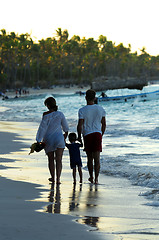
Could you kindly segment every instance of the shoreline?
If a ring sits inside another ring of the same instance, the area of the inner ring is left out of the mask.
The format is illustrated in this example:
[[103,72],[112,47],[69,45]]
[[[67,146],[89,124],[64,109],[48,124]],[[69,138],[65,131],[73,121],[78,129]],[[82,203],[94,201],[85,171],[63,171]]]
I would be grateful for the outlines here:
[[[44,240],[44,239],[49,240],[51,236],[57,239],[64,239],[68,240],[79,239],[81,238],[91,240],[103,239],[97,234],[89,231],[89,227],[76,223],[78,217],[72,216],[68,214],[50,214],[46,213],[42,210],[46,203],[41,196],[43,191],[45,193],[50,187],[50,183],[41,181],[37,184],[35,179],[26,179],[25,170],[20,161],[14,154],[20,155],[24,152],[29,149],[29,145],[23,142],[25,138],[21,137],[21,133],[16,132],[14,128],[17,123],[10,122],[8,126],[11,132],[7,132],[8,130],[3,128],[4,132],[0,131],[0,138],[4,140],[1,144],[2,150],[0,156],[1,161],[0,166],[0,190],[1,194],[0,203],[0,239],[3,240],[7,239],[18,240],[33,240],[37,239]],[[22,179],[18,172],[18,170],[22,176],[24,174],[24,179]],[[0,123],[1,127],[4,127],[4,123]],[[22,126],[24,123],[20,125],[21,130],[23,130]],[[7,121],[5,125],[7,128]],[[10,154],[12,158],[9,158]],[[11,172],[14,172],[12,176]]]
[[[41,89],[29,88],[27,89],[28,93],[23,93],[23,91],[21,91],[21,96],[18,91],[17,93],[17,97],[22,97],[34,95],[47,94],[45,93],[52,94],[60,94],[64,92],[66,94],[73,94],[80,91],[83,92],[87,92],[85,91],[91,88],[89,85],[85,87],[73,86],[71,87],[57,86],[51,89],[52,88],[48,89],[50,88]],[[7,91],[6,93],[5,91],[5,96],[8,96],[10,98],[14,98],[16,95],[16,91]]]
[[[62,182],[59,186],[53,186],[48,181],[49,174],[47,167],[47,159],[43,152],[32,154],[28,157],[29,147],[33,141],[37,124],[12,122],[0,122],[0,126],[3,131],[0,136],[3,141],[2,143],[1,162],[0,168],[1,172],[0,191],[3,196],[0,200],[0,209],[2,213],[0,217],[1,226],[0,229],[0,235],[2,240],[6,238],[20,240],[22,239],[31,240],[35,239],[35,234],[40,239],[50,239],[51,235],[58,239],[79,239],[83,236],[83,239],[122,239],[126,240],[133,239],[151,239],[159,234],[158,217],[159,210],[146,205],[147,200],[138,195],[146,188],[141,187],[132,186],[128,180],[104,175],[100,174],[99,178],[100,184],[96,185],[88,183],[88,172],[83,169],[84,181],[82,185],[78,184],[75,187],[72,182],[72,174],[69,165],[68,152],[65,151],[63,159],[63,169],[61,178]],[[84,165],[86,165],[86,157],[82,154]]]
[[[83,87],[77,85],[69,86],[57,85],[52,88],[44,88],[40,89],[32,88],[27,88],[27,90],[29,93],[24,94],[22,90],[21,93],[22,96],[36,95],[48,93],[55,94],[55,93],[59,94],[64,92],[67,93],[73,93],[80,92],[78,91],[84,92],[92,87],[89,85],[85,86],[81,86]],[[14,97],[16,94],[16,89],[15,91],[11,90],[7,90],[5,94],[6,95],[12,97]],[[159,80],[150,80],[146,86],[151,85],[157,85],[159,84]],[[106,89],[102,91],[107,91],[107,89]],[[19,96],[19,94],[17,91],[17,95]],[[113,89],[111,90],[117,90],[115,89],[117,88]]]
[[[15,98],[22,98],[30,96],[34,96],[44,94],[63,94],[63,93],[67,95],[68,94],[75,94],[76,92],[80,92],[84,93],[89,89],[92,87],[88,85],[88,86],[81,87],[76,85],[68,87],[62,86],[55,86],[55,87],[51,89],[52,88],[37,89],[33,88],[29,88],[27,89],[28,93],[24,94],[22,90],[20,95],[18,91],[16,95],[16,91],[8,91],[4,94],[10,99]],[[157,85],[159,84],[159,80],[154,80],[156,81],[149,81],[149,84],[147,85]],[[0,96],[1,99],[3,99],[3,96]],[[108,90],[102,90],[105,92]],[[116,90],[118,89],[113,89]],[[120,88],[119,90],[121,90]],[[99,92],[101,92],[100,90]]]

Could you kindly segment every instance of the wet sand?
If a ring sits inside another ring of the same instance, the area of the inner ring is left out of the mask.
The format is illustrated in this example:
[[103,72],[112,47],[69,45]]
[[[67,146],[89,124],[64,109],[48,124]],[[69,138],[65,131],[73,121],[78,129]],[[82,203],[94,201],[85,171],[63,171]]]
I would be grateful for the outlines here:
[[[78,174],[77,177],[77,184],[73,185],[71,170],[69,164],[68,150],[65,150],[63,160],[63,168],[60,185],[53,185],[48,181],[49,175],[47,164],[47,159],[43,151],[39,153],[34,153],[28,156],[29,150],[29,146],[34,142],[37,125],[30,123],[4,122],[0,122],[0,128],[2,132],[0,134],[1,143],[0,166],[0,192],[1,196],[0,201],[0,239],[28,239],[49,239],[53,237],[56,239],[97,239],[143,239],[159,239],[159,229],[158,225],[159,217],[159,210],[150,206],[146,206],[147,200],[143,197],[138,195],[147,189],[131,185],[126,179],[122,179],[106,176],[101,174],[99,180],[100,184],[94,185],[87,182],[88,174],[87,170],[83,169],[84,181],[82,185],[78,183]],[[82,152],[82,157],[84,168],[86,165],[86,157],[84,152]]]

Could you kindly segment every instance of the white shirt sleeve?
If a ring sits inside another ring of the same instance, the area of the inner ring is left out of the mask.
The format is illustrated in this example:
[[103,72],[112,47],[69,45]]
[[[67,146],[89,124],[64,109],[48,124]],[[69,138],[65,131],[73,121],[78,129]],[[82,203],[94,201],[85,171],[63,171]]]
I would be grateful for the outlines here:
[[47,130],[48,125],[48,121],[47,121],[45,116],[44,115],[39,126],[36,136],[36,140],[37,142],[41,142],[43,139]]
[[84,119],[83,113],[82,109],[79,109],[78,114],[79,119]]
[[62,118],[61,125],[62,123],[62,128],[64,132],[68,132],[69,129],[68,124],[65,117],[63,113],[62,114]]

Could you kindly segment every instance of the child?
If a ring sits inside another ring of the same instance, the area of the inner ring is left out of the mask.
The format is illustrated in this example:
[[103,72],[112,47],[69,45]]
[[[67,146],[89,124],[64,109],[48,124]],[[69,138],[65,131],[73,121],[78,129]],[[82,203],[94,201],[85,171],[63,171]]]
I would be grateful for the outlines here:
[[83,147],[82,141],[81,143],[78,143],[76,142],[77,138],[76,133],[70,133],[68,137],[69,137],[70,144],[67,144],[66,142],[66,146],[69,150],[70,160],[70,166],[72,170],[73,168],[73,174],[74,184],[76,184],[76,166],[78,166],[78,170],[80,179],[80,183],[82,183],[82,164],[80,154],[80,149],[78,148]]

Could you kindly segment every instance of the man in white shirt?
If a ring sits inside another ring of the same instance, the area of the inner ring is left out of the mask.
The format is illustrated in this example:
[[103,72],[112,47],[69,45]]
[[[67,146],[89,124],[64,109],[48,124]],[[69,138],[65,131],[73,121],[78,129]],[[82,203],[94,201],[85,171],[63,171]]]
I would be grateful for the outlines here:
[[[106,128],[106,124],[105,111],[102,107],[95,104],[94,103],[96,94],[94,90],[90,89],[86,91],[86,97],[87,105],[79,109],[78,116],[79,118],[77,127],[78,139],[80,142],[81,140],[81,134],[83,134],[84,144],[84,150],[86,151],[87,157],[87,163],[89,174],[90,176],[88,180],[92,183],[98,184],[98,179],[100,168],[100,153],[102,150],[102,137],[104,133]],[[93,165],[94,163],[94,168],[95,180],[94,182],[93,173]]]

